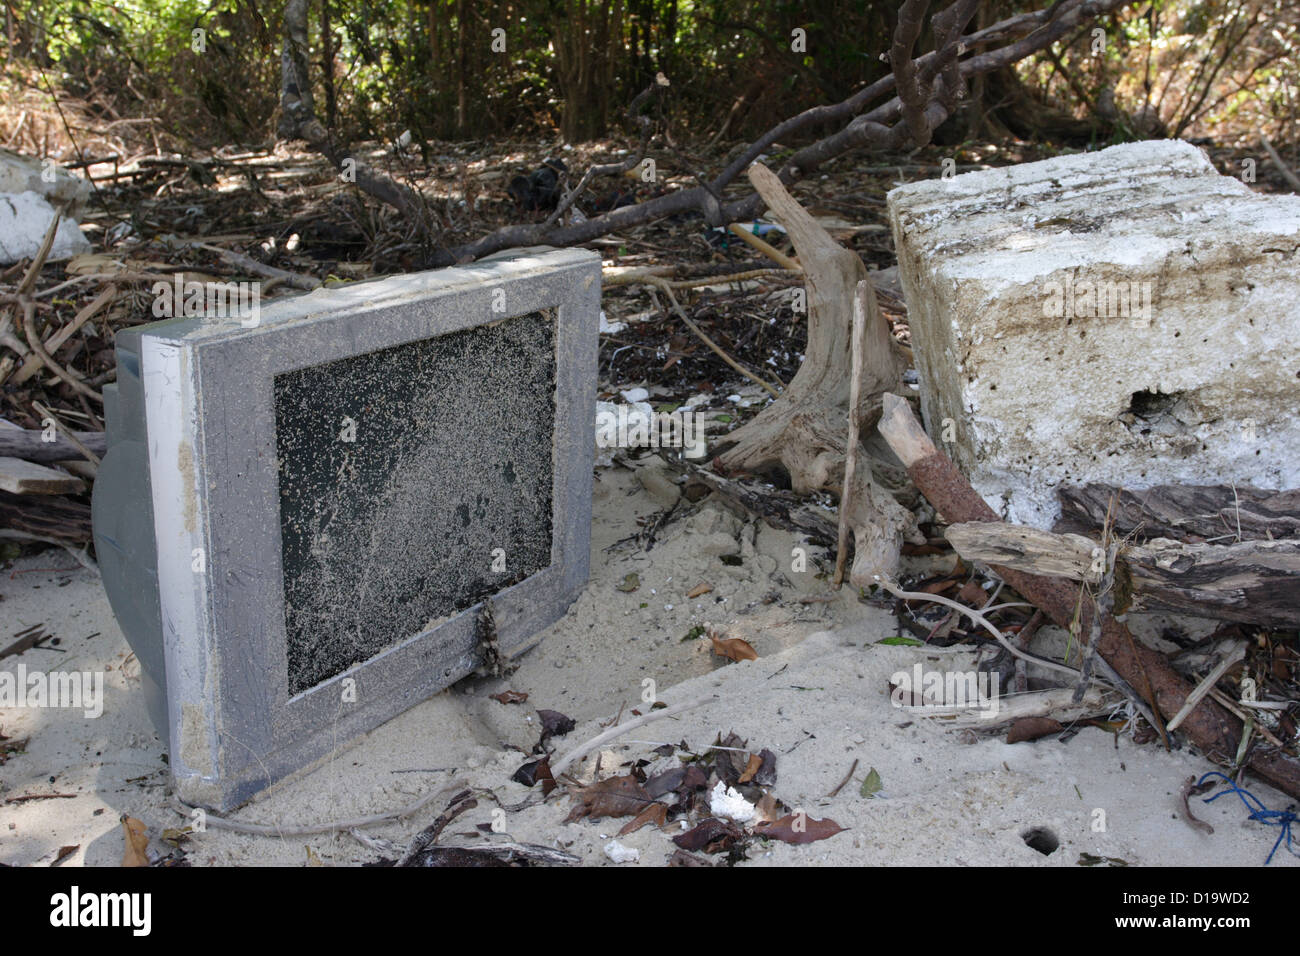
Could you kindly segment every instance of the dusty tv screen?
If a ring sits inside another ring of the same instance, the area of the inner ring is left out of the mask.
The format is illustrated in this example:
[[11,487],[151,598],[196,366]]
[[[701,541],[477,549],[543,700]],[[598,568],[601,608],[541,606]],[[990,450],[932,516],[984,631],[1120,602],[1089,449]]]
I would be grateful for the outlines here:
[[[552,434],[555,419],[554,312],[541,312],[277,375],[274,388],[279,504],[290,693],[298,694],[548,566],[551,558]],[[493,550],[504,551],[505,572],[492,572]]]

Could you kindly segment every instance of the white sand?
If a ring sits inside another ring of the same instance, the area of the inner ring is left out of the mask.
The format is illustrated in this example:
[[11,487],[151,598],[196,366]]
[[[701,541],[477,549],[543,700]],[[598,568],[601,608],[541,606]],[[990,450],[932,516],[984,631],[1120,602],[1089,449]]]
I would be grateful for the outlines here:
[[[1182,780],[1215,768],[1197,756],[1086,729],[1063,745],[1055,737],[1013,745],[956,733],[893,708],[886,691],[889,675],[918,661],[935,668],[970,668],[972,653],[875,644],[897,630],[891,614],[862,603],[847,589],[833,603],[801,605],[797,596],[826,591],[813,563],[804,574],[789,570],[794,537],[710,504],[665,528],[651,551],[618,540],[637,532],[636,519],[657,509],[634,475],[617,467],[601,471],[596,485],[591,584],[566,616],[549,630],[509,681],[467,680],[380,727],[315,770],[288,781],[233,814],[237,820],[291,827],[393,810],[435,790],[466,785],[492,789],[503,805],[520,804],[534,793],[509,779],[539,735],[535,706],[557,710],[579,720],[576,730],[557,741],[559,754],[596,734],[621,708],[639,707],[645,677],[668,704],[712,693],[717,700],[678,717],[652,723],[607,749],[601,765],[648,756],[660,769],[675,762],[650,753],[656,743],[685,741],[698,751],[729,730],[778,754],[776,796],[816,818],[831,817],[849,830],[812,845],[756,844],[752,863],[786,865],[990,864],[1075,866],[1082,852],[1123,859],[1132,864],[1262,865],[1278,831],[1250,821],[1236,796],[1194,805],[1195,814],[1215,827],[1213,836],[1193,830],[1175,812]],[[45,866],[68,844],[80,847],[62,865],[116,865],[122,856],[121,813],[145,820],[159,852],[161,830],[185,824],[167,805],[165,747],[154,732],[138,692],[139,672],[93,572],[37,570],[73,564],[63,553],[48,552],[0,574],[0,639],[39,622],[61,638],[60,651],[35,649],[0,662],[0,669],[105,670],[105,713],[95,720],[69,710],[0,710],[0,733],[31,742],[0,768],[0,799],[31,793],[74,793],[76,797],[0,805],[0,861]],[[668,834],[649,827],[619,839],[640,861],[615,865],[603,851],[624,820],[564,822],[572,802],[558,793],[546,803],[506,814],[507,834],[486,838],[474,828],[493,821],[490,798],[454,821],[439,841],[447,845],[495,839],[559,846],[588,865],[661,866],[674,849]],[[357,864],[380,855],[344,832],[307,837],[251,837],[212,829],[193,836],[187,847],[192,864]],[[706,621],[752,643],[760,660],[733,665],[710,654],[707,639],[681,640],[692,626]],[[406,821],[368,829],[370,835],[402,844],[444,809],[445,796]],[[1020,834],[1032,826],[1052,829],[1062,845],[1048,857],[1026,846]],[[505,706],[488,697],[507,686],[531,694],[526,705]],[[876,799],[861,798],[858,787],[873,766],[884,786]],[[1261,783],[1250,789],[1272,809],[1285,807],[1287,798]],[[828,799],[855,759],[860,762],[849,784]],[[640,588],[627,594],[615,589],[633,571]],[[715,590],[691,600],[685,593],[703,581]],[[720,553],[740,553],[740,567],[723,565]],[[1282,850],[1273,866],[1300,865]],[[1105,831],[1093,829],[1103,810]]]

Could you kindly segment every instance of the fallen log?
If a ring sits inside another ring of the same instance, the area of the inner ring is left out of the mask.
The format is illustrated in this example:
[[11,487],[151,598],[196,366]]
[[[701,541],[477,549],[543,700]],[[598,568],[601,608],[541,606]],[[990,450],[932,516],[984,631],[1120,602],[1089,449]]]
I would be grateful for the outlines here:
[[[999,521],[997,515],[974,490],[945,453],[935,447],[918,422],[905,399],[887,392],[882,398],[882,414],[877,427],[926,498],[950,523]],[[1192,690],[1164,655],[1137,641],[1123,623],[1106,613],[1102,620],[1096,652],[1167,719],[1177,715]],[[1078,635],[1090,635],[1093,609],[1090,601],[1079,602],[1079,587],[1060,579],[1036,575],[1003,566],[993,566],[996,573],[1059,626],[1069,628],[1079,605]],[[1241,722],[1215,703],[1204,699],[1186,718],[1181,726],[1188,739],[1211,761],[1233,767],[1242,731]],[[1289,796],[1300,798],[1300,762],[1277,750],[1255,747],[1246,760],[1251,770]]]
[[1273,491],[1248,486],[1166,485],[1135,491],[1098,483],[1059,489],[1058,496],[1063,511],[1053,530],[1057,532],[1091,534],[1103,526],[1112,496],[1116,496],[1111,525],[1121,537],[1137,531],[1142,537],[1184,540],[1189,538],[1250,540],[1300,537],[1300,489]]
[[[1191,544],[1158,537],[1142,545],[1121,545],[1114,560],[1115,612],[1172,612],[1227,621],[1293,628],[1300,619],[1300,540],[1248,541],[1229,545]],[[976,522],[951,525],[944,535],[963,558],[1039,574],[1096,584],[1101,580],[1104,553],[1099,543],[1080,535],[1060,534],[1001,523]]]
[[[83,453],[63,435],[55,435],[53,441],[45,441],[41,429],[0,428],[0,456],[18,458],[37,463],[48,463],[81,458]],[[75,432],[75,437],[89,450],[102,457],[108,451],[105,432]]]

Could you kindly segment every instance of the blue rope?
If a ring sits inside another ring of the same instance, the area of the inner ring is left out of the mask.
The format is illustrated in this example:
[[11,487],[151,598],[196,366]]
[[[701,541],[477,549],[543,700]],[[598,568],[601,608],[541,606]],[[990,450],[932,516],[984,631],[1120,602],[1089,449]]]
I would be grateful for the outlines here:
[[1274,855],[1285,839],[1287,850],[1293,855],[1300,857],[1293,845],[1293,837],[1291,826],[1300,819],[1293,810],[1279,811],[1269,810],[1250,792],[1237,786],[1234,781],[1223,773],[1215,771],[1207,773],[1198,781],[1197,786],[1201,786],[1212,777],[1219,777],[1228,783],[1229,789],[1223,790],[1211,797],[1205,798],[1204,802],[1208,803],[1230,793],[1237,793],[1250,812],[1249,818],[1267,825],[1280,827],[1281,831],[1266,861],[1266,865],[1270,864]]

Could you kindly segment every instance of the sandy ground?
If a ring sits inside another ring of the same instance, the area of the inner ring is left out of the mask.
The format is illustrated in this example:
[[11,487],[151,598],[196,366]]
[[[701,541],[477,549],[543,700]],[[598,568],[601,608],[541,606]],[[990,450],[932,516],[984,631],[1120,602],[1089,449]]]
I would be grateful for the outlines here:
[[[813,547],[806,572],[791,568],[796,537],[738,516],[710,499],[682,507],[649,548],[629,538],[669,494],[659,473],[601,468],[595,488],[591,581],[567,615],[547,631],[508,680],[469,679],[412,709],[232,814],[235,820],[287,828],[327,823],[408,806],[429,793],[443,793],[410,818],[365,830],[369,839],[404,845],[445,807],[447,797],[466,786],[490,789],[506,811],[504,833],[484,834],[498,804],[486,798],[447,828],[442,845],[511,841],[560,847],[590,865],[614,865],[602,850],[624,820],[564,822],[573,802],[558,792],[542,804],[537,793],[509,780],[539,736],[537,707],[562,711],[579,724],[556,743],[559,754],[596,735],[622,709],[640,708],[646,678],[668,705],[710,696],[704,706],[649,724],[576,766],[580,779],[646,757],[650,774],[678,763],[653,752],[657,745],[682,742],[699,752],[730,731],[777,756],[776,797],[816,819],[831,818],[847,830],[812,845],[754,842],[747,865],[987,865],[1078,866],[1084,853],[1140,865],[1262,865],[1278,832],[1250,821],[1235,796],[1195,806],[1196,815],[1214,826],[1213,835],[1193,829],[1176,812],[1182,780],[1214,768],[1201,758],[1087,727],[1063,744],[1055,737],[1008,746],[1001,737],[958,732],[893,707],[886,689],[891,674],[919,663],[934,669],[969,669],[975,657],[967,651],[880,645],[898,630],[893,616],[846,589],[831,603],[800,604],[799,597],[826,592]],[[94,720],[64,709],[0,709],[0,734],[27,744],[0,763],[0,802],[29,794],[70,793],[70,797],[0,803],[0,861],[13,865],[50,865],[65,847],[76,846],[59,865],[118,865],[123,854],[122,813],[148,823],[154,853],[170,853],[160,835],[188,822],[168,805],[166,750],[150,723],[139,693],[139,667],[117,627],[97,577],[57,551],[18,561],[0,576],[0,639],[39,622],[61,639],[57,648],[36,648],[0,662],[0,669],[100,670],[105,674],[105,712]],[[184,845],[192,865],[355,865],[382,856],[346,831],[305,836],[248,836],[210,828]],[[711,654],[708,638],[686,636],[705,622],[752,643],[760,659],[735,664]],[[620,839],[648,866],[667,862],[679,824],[664,832],[652,826]],[[1051,831],[1060,848],[1046,856],[1026,845],[1023,835],[1033,827]],[[530,694],[526,704],[505,706],[488,696],[509,687]],[[1284,808],[1288,800],[1261,783],[1250,788],[1269,808]],[[883,786],[873,799],[861,796],[861,784],[873,767]],[[1273,866],[1300,864],[1281,850]],[[685,595],[702,583],[713,589],[691,600]],[[740,555],[740,565],[725,564],[720,555]]]

